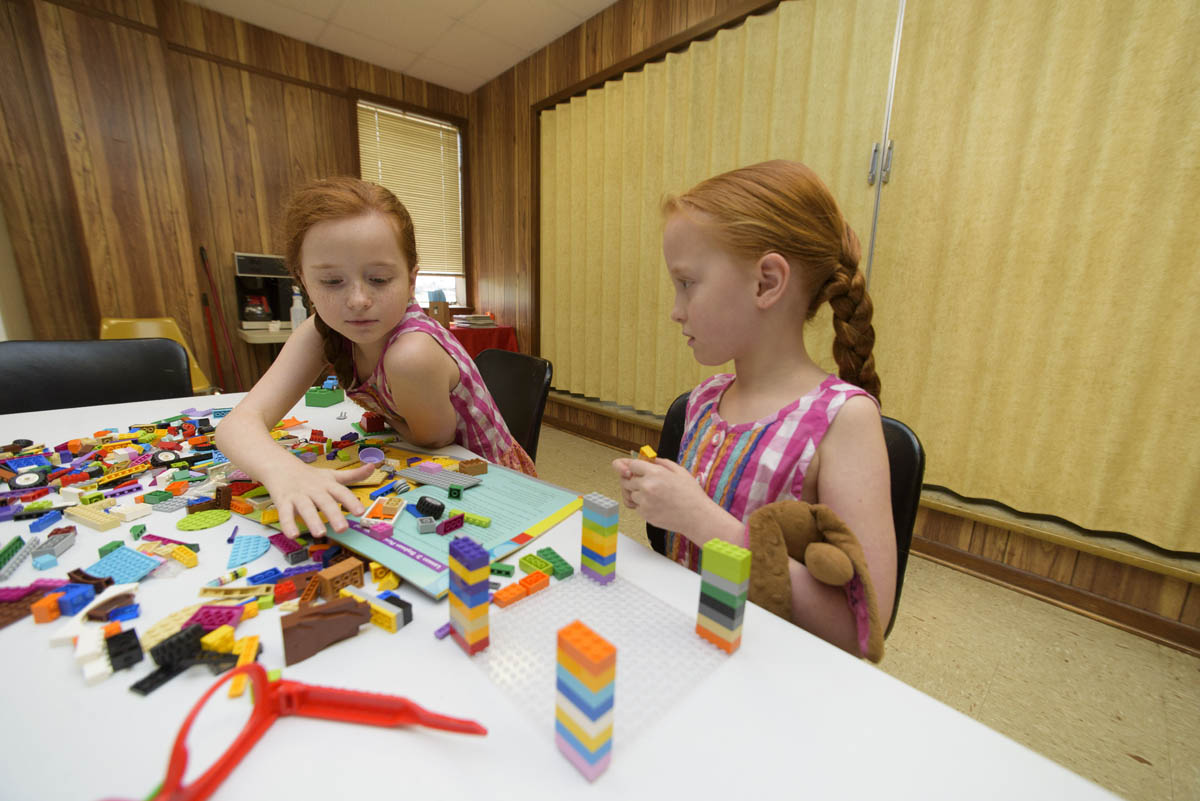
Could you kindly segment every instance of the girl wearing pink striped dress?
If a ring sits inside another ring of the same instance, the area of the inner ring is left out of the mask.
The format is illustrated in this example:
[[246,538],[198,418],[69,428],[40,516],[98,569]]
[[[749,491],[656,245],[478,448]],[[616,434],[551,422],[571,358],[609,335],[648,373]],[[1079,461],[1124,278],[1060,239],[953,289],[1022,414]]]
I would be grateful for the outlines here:
[[265,375],[217,428],[217,445],[234,464],[265,485],[279,511],[282,532],[295,538],[298,517],[313,531],[323,531],[320,512],[338,532],[347,527],[341,508],[359,516],[365,510],[346,485],[367,477],[372,467],[335,471],[312,468],[274,445],[268,432],[331,364],[351,400],[383,416],[402,437],[417,446],[435,448],[457,443],[497,463],[535,476],[533,461],[512,437],[470,357],[450,333],[426,316],[414,300],[418,260],[411,216],[393,193],[377,185],[351,178],[333,178],[312,182],[294,193],[285,213],[285,262],[309,298],[315,311],[289,338]]
[[[678,462],[616,459],[624,503],[667,532],[667,555],[698,571],[700,546],[714,537],[747,547],[746,519],[756,508],[785,499],[828,505],[858,537],[878,593],[881,620],[889,620],[894,593],[896,558],[887,457],[878,407],[879,385],[873,358],[872,307],[859,266],[860,243],[825,186],[808,167],[794,162],[770,161],[719,175],[665,202],[664,257],[676,292],[672,314],[699,363],[713,366],[732,361],[736,372],[712,376],[694,389],[689,396]],[[855,654],[860,651],[857,617],[842,589],[817,582],[794,558],[789,563],[793,622]],[[808,356],[803,327],[826,301],[832,305],[835,330],[834,354],[841,377],[828,375]]]

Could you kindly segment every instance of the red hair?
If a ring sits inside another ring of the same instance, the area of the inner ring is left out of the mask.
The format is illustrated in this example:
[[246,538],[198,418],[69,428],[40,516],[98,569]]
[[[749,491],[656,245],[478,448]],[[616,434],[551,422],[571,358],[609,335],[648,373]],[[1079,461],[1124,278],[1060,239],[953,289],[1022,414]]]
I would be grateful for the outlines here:
[[769,253],[779,253],[788,260],[811,300],[805,319],[811,319],[826,300],[833,306],[835,335],[833,352],[841,377],[880,397],[880,384],[872,354],[875,337],[871,320],[873,311],[864,276],[858,268],[861,252],[858,238],[845,220],[829,190],[810,168],[798,162],[775,160],[744,167],[705,180],[681,195],[668,197],[662,206],[665,214],[688,210],[703,212],[712,222],[713,233],[733,254],[756,260]]
[[[301,277],[300,255],[304,239],[311,228],[321,222],[350,218],[375,212],[388,219],[396,233],[397,243],[411,273],[417,269],[418,257],[413,223],[409,212],[394,194],[382,186],[350,177],[334,177],[313,181],[297,189],[290,198],[285,209],[283,224],[285,247],[284,262],[307,296]],[[354,375],[351,351],[345,346],[346,339],[327,325],[319,316],[315,314],[315,323],[324,343],[324,356],[335,371],[342,386],[349,387]]]

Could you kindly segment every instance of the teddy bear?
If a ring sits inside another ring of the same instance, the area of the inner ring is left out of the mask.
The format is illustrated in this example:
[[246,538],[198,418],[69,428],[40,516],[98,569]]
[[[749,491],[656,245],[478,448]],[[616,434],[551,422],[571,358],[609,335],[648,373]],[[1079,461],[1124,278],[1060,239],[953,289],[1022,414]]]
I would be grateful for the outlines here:
[[747,520],[749,547],[752,553],[749,600],[787,620],[792,621],[791,587],[788,565],[789,557],[803,563],[814,578],[823,583],[844,588],[856,621],[860,654],[877,663],[883,656],[883,628],[880,621],[875,591],[861,546],[856,536],[834,512],[824,505],[788,500],[765,505],[754,511]]

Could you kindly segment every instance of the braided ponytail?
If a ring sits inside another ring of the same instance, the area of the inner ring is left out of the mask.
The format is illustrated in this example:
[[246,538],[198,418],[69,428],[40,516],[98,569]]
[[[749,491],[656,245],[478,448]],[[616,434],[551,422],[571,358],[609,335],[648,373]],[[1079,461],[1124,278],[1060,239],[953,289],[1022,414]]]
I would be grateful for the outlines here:
[[835,271],[826,282],[814,303],[814,307],[827,300],[832,305],[835,334],[833,354],[839,368],[839,377],[863,388],[878,399],[880,395],[880,381],[875,369],[873,350],[875,335],[872,323],[873,306],[866,288],[865,277],[858,268],[861,252],[859,240],[851,227],[843,222],[842,248]]

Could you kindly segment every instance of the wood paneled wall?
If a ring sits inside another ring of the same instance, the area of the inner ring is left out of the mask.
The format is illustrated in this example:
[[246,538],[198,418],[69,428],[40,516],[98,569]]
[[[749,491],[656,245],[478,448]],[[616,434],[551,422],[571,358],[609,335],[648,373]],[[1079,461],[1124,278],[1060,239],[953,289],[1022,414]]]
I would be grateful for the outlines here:
[[472,128],[469,140],[471,207],[471,258],[478,277],[477,310],[493,312],[501,323],[515,326],[521,350],[535,352],[537,279],[532,266],[537,233],[534,201],[535,166],[532,162],[532,106],[642,53],[677,38],[718,18],[763,4],[729,0],[621,0],[470,95]]
[[[276,34],[179,0],[90,0],[74,2],[0,0],[4,12],[0,38],[0,157],[5,168],[0,187],[36,335],[40,338],[94,338],[101,316],[175,316],[211,380],[236,388],[224,351],[227,380],[215,371],[199,295],[210,292],[199,265],[198,246],[206,247],[226,320],[235,328],[238,318],[232,270],[233,251],[281,252],[275,229],[284,198],[297,183],[327,175],[356,173],[353,105],[358,95],[451,117],[468,117],[468,96]],[[270,347],[246,345],[230,330],[245,387],[265,371],[274,353]]]

